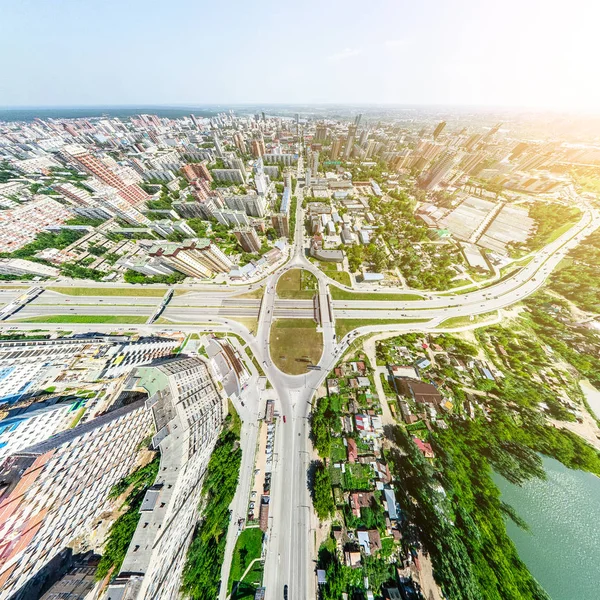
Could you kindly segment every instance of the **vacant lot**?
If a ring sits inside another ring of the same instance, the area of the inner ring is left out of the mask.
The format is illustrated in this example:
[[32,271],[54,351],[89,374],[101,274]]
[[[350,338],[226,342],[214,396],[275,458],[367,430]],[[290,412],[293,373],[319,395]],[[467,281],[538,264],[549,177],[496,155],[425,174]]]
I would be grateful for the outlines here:
[[318,363],[322,354],[323,342],[321,333],[317,332],[315,322],[310,319],[278,319],[273,323],[270,333],[270,352],[272,360],[279,369],[289,374],[296,375],[306,373],[308,365]]
[[277,295],[281,298],[290,299],[311,299],[316,294],[317,288],[317,280],[310,272],[300,269],[292,269],[281,276],[278,281],[276,291]]
[[44,323],[98,323],[121,324],[141,324],[147,321],[148,316],[91,315],[50,315],[48,316],[42,316],[32,317],[25,319],[21,319],[15,322]]
[[126,296],[139,297],[143,296],[148,297],[162,297],[166,292],[167,288],[142,288],[138,287],[122,288],[112,288],[107,286],[105,287],[49,287],[45,289],[67,295],[80,296]]

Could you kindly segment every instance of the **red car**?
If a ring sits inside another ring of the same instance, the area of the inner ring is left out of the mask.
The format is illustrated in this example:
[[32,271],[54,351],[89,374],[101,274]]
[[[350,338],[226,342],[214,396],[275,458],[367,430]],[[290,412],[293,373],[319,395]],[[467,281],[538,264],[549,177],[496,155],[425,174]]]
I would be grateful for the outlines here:
[[283,419],[284,425],[286,422],[286,417],[284,414]]

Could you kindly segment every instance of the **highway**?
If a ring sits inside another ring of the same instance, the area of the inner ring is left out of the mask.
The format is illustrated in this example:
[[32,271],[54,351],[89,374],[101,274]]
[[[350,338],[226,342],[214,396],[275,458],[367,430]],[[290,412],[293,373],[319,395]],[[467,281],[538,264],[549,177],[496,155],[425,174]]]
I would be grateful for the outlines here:
[[[174,324],[130,325],[145,332],[156,332],[166,328],[185,331],[227,331],[235,333],[248,343],[272,385],[281,419],[276,430],[271,495],[271,504],[264,578],[267,600],[282,599],[284,585],[288,586],[290,600],[303,600],[316,598],[316,580],[314,572],[316,553],[314,532],[317,524],[307,483],[307,474],[311,458],[308,421],[313,395],[350,343],[360,334],[382,331],[427,331],[451,317],[465,317],[491,312],[513,305],[538,290],[565,255],[600,225],[600,213],[590,206],[582,205],[583,214],[579,223],[537,253],[531,261],[512,276],[481,289],[463,294],[446,295],[425,292],[421,300],[331,300],[330,288],[335,283],[305,257],[304,214],[302,207],[302,187],[298,185],[296,191],[297,199],[296,230],[289,261],[260,283],[224,289],[198,290],[174,296],[161,316]],[[275,291],[278,277],[291,268],[305,268],[317,277],[324,347],[318,369],[296,377],[283,373],[274,365],[269,354],[269,333],[274,318],[313,318],[312,300],[278,300]],[[102,296],[99,285],[98,296],[68,296],[47,290],[2,324],[17,329],[39,328],[40,324],[17,323],[16,319],[57,315],[97,315],[150,316],[162,298],[137,296],[134,288],[131,296]],[[400,320],[395,324],[369,324],[349,333],[341,341],[335,337],[335,319]],[[242,409],[241,414],[244,422],[242,444],[247,455],[256,438],[250,424],[256,420],[256,412]],[[244,457],[240,491],[236,496],[234,512],[246,511],[243,489],[247,487],[248,457]],[[111,331],[117,326],[64,323],[62,328],[74,331]],[[0,293],[0,303],[8,303],[23,291],[2,289]],[[256,334],[252,335],[236,318],[257,319]],[[263,286],[263,299],[235,297]],[[229,531],[227,551],[232,552],[234,539]],[[331,316],[327,307],[330,302],[333,309]]]

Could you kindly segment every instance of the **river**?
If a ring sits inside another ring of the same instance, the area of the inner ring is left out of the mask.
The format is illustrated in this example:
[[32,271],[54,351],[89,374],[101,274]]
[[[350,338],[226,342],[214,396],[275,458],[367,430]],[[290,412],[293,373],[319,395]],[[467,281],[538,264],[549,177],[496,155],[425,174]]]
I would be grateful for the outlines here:
[[523,531],[511,521],[507,521],[507,531],[516,546],[520,556],[534,576],[554,600],[598,600],[600,596],[600,479],[591,474],[566,468],[558,461],[544,457],[543,461],[548,477],[546,481],[535,479],[527,482],[521,487],[512,484],[497,474],[493,476],[502,493],[501,499],[514,507],[516,511],[529,525],[530,532]]

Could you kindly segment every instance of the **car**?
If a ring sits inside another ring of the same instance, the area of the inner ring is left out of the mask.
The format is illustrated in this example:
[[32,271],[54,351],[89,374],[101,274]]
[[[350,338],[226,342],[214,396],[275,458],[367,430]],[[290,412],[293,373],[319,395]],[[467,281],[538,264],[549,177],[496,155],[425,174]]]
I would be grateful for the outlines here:
[[255,502],[250,502],[249,507],[252,511],[253,510],[255,506]]
[[284,425],[286,422],[286,417],[284,414],[283,419]]
[[283,594],[283,596],[284,600],[288,600],[288,584],[284,585]]

